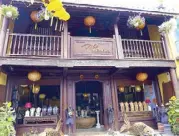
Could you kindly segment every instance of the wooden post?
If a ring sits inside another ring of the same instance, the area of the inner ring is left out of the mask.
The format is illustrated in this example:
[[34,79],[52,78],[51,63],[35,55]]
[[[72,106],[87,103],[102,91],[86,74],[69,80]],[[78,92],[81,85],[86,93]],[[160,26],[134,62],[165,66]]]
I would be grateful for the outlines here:
[[64,54],[63,58],[66,59],[68,58],[68,23],[66,22],[64,22],[64,31],[63,35],[64,33],[63,41],[64,39],[63,44],[64,44],[63,47],[63,56]]
[[117,90],[116,86],[117,88],[116,83],[113,77],[111,77],[110,81],[111,79],[111,87],[112,97],[112,101],[113,105],[112,103],[114,110],[114,130],[116,130],[116,132],[119,128],[119,122],[118,118],[120,117],[118,117],[119,113],[118,115],[119,111],[118,102],[117,96],[118,98],[117,94]]
[[8,47],[9,34],[9,29],[7,29],[6,36],[5,35],[5,40],[3,50],[3,56],[6,56],[7,47]]
[[177,79],[176,72],[174,68],[170,68],[170,72],[171,78],[172,83],[175,94],[176,98],[178,98],[179,100],[179,85]]
[[7,28],[8,30],[9,19],[5,17],[3,17],[3,21],[1,30],[0,31],[0,56],[4,55],[3,54],[3,50],[6,36]]
[[172,59],[172,57],[170,53],[169,43],[168,42],[166,34],[162,37],[162,39],[164,51],[166,58],[167,59]]
[[116,41],[117,49],[118,59],[124,59],[123,48],[122,47],[121,36],[119,35],[118,26],[117,24],[114,24],[115,37]]

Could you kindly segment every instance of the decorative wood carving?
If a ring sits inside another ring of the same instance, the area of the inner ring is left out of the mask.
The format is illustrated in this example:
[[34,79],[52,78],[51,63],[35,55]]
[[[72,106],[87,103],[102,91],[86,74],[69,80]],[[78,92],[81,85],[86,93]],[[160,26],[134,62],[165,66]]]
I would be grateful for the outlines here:
[[116,58],[116,54],[115,50],[116,50],[115,40],[112,38],[98,38],[80,37],[71,37],[71,58],[91,58],[110,59],[114,59]]

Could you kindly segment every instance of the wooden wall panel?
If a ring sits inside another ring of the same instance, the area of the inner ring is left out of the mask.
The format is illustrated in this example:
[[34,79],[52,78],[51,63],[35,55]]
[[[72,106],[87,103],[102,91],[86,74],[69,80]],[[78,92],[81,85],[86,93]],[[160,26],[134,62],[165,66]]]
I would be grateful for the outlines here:
[[4,101],[5,103],[6,90],[6,86],[0,85],[0,104],[1,106]]

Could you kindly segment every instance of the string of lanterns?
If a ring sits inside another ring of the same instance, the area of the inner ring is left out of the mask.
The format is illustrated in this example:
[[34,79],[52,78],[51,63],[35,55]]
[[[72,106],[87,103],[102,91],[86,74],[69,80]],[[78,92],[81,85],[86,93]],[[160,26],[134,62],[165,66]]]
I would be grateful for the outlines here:
[[41,73],[35,70],[28,73],[28,79],[33,82],[32,92],[35,94],[38,94],[40,90],[40,86],[39,85],[35,85],[33,84],[41,79]]

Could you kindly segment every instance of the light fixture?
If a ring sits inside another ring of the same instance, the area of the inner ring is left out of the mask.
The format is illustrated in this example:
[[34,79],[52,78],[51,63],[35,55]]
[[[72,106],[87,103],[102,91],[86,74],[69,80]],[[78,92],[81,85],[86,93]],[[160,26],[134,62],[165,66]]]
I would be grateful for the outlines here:
[[89,27],[89,31],[91,34],[91,27],[94,26],[94,25],[96,22],[95,18],[92,16],[87,16],[86,18],[85,16],[84,23],[85,25]]
[[120,92],[124,92],[124,87],[122,86],[120,86],[119,89]]
[[33,90],[32,88],[32,92],[35,94],[38,94],[40,90],[40,86],[38,85],[34,85]]
[[136,92],[140,92],[141,90],[141,88],[138,84],[136,87],[135,85],[135,90]]
[[143,72],[139,73],[136,75],[136,79],[139,81],[143,82],[144,81],[148,78],[148,74],[146,73],[141,73]]
[[40,94],[39,97],[41,99],[45,99],[46,95],[44,94]]
[[88,97],[90,95],[87,93],[83,93],[84,98],[85,97]]

